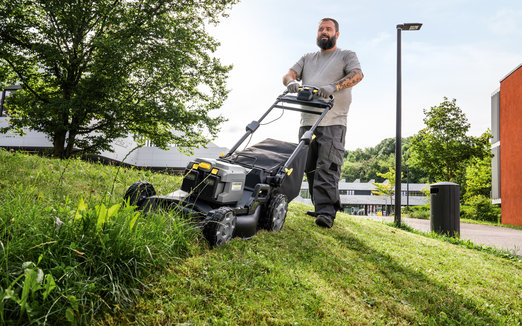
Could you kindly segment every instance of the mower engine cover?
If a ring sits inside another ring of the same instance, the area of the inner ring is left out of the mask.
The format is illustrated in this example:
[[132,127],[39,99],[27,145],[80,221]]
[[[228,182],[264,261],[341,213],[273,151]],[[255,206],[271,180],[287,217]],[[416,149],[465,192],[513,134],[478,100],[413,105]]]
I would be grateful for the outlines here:
[[[249,179],[255,179],[254,173],[256,169],[260,169],[269,176],[273,177],[277,174],[293,153],[298,144],[268,138],[242,151],[236,153],[230,157],[231,163],[237,164],[252,169],[252,173],[247,177],[247,187],[249,183]],[[277,191],[277,192],[285,195],[289,201],[293,200],[299,194],[303,178],[308,151],[308,146],[304,146],[300,150],[288,168],[287,175]],[[261,178],[254,183],[251,187],[255,187],[255,183],[269,183],[267,176]]]
[[244,188],[246,175],[250,170],[243,167],[214,159],[199,158],[189,163],[185,171],[185,176],[182,183],[181,190],[189,193],[190,197],[209,202],[223,204],[231,204],[235,203],[241,199]]

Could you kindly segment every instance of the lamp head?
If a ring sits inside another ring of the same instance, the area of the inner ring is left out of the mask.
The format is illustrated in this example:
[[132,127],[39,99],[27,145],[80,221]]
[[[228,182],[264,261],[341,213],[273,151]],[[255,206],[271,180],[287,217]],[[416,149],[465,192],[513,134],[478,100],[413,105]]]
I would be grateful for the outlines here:
[[403,23],[405,24],[401,24],[397,25],[397,29],[404,30],[414,30],[412,31],[418,30],[422,27],[422,23]]

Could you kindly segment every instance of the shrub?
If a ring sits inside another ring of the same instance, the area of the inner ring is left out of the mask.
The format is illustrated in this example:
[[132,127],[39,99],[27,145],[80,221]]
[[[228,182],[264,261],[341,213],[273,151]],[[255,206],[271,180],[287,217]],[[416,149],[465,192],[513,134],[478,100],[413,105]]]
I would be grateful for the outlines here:
[[474,196],[468,199],[466,203],[468,207],[464,208],[464,211],[461,207],[461,217],[476,220],[482,221],[486,221],[498,223],[500,220],[500,208],[495,206],[491,203],[491,199],[485,196],[477,195],[479,196]]
[[463,204],[461,204],[460,207],[460,218],[463,219],[472,219],[476,220],[476,218],[474,218],[473,208],[471,206]]
[[409,212],[407,212],[408,217],[420,219],[430,219],[430,204],[424,204],[426,205],[416,206],[410,206],[409,208]]

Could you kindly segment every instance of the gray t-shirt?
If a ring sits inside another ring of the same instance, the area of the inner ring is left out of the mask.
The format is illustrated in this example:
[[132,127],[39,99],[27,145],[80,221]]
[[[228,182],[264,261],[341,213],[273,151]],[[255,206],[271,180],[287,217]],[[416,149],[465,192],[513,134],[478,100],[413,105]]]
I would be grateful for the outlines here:
[[[356,68],[361,69],[358,59],[354,51],[336,49],[329,52],[318,52],[306,54],[293,66],[290,69],[296,72],[298,80],[302,80],[302,85],[314,86],[319,87],[334,83],[346,76],[352,70]],[[347,116],[352,99],[350,87],[334,93],[335,100],[334,106],[321,122],[318,126],[341,125],[346,126],[347,122]],[[317,115],[306,113],[302,113],[301,120],[301,126],[312,126],[319,116]]]

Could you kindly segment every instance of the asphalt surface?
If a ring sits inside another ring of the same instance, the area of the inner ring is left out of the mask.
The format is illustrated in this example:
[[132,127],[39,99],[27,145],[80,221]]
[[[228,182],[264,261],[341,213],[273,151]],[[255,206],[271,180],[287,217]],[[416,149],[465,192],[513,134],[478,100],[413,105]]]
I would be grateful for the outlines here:
[[[505,250],[515,255],[522,256],[522,230],[487,225],[463,223],[461,221],[460,226],[460,239],[468,239],[476,245],[482,245],[499,249]],[[415,219],[402,217],[401,222],[417,230],[424,232],[431,232],[430,220]],[[357,217],[380,221],[393,222],[394,218],[393,216],[357,216]]]

